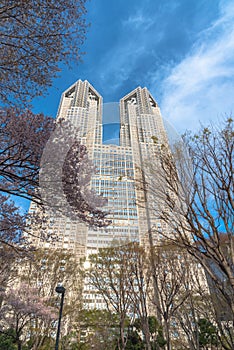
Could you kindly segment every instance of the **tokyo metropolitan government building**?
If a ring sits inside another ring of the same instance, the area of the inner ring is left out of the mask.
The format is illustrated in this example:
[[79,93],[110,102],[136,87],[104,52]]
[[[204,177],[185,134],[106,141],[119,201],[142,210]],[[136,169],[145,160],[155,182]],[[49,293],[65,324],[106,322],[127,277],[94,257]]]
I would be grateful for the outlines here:
[[[57,248],[74,252],[78,256],[83,257],[97,252],[98,248],[109,246],[113,240],[137,241],[141,244],[147,244],[148,234],[152,227],[156,226],[159,235],[160,229],[166,229],[156,216],[151,215],[146,205],[137,205],[145,201],[145,191],[137,183],[142,181],[142,170],[145,166],[146,160],[151,161],[155,153],[155,148],[167,143],[167,136],[159,108],[155,100],[147,89],[138,87],[122,98],[119,103],[109,104],[104,104],[101,96],[89,82],[78,80],[62,94],[57,116],[57,121],[61,118],[68,120],[78,129],[80,143],[87,147],[89,157],[94,163],[96,170],[92,177],[91,185],[97,194],[101,194],[109,200],[105,209],[109,212],[108,217],[111,221],[110,225],[104,228],[94,228],[80,222],[76,222],[68,217],[53,217],[50,224],[49,230],[59,235],[59,241],[45,242],[38,240],[37,246],[48,248]],[[107,121],[120,119],[119,144],[103,143],[103,114]],[[30,211],[35,210],[35,204],[31,203]],[[153,141],[157,137],[157,144]]]

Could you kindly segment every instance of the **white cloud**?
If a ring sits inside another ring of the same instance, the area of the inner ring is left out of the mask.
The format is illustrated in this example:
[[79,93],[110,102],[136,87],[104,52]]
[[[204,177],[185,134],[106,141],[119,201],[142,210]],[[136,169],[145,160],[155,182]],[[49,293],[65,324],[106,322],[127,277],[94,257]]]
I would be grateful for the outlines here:
[[207,30],[202,32],[199,36],[191,51],[179,64],[172,68],[169,74],[162,83],[162,89],[163,95],[161,103],[162,114],[176,126],[181,131],[188,129],[196,129],[199,125],[199,121],[204,123],[215,119],[223,114],[232,112],[234,108],[234,97],[233,99],[234,86],[234,3],[226,2],[221,1],[220,16]]
[[122,85],[125,80],[127,80],[132,70],[140,56],[144,54],[145,50],[144,46],[139,45],[135,42],[126,41],[125,43],[122,43],[121,48],[117,45],[112,48],[112,50],[107,52],[103,57],[99,68],[102,73],[100,74],[100,78],[106,88],[107,83],[112,82],[108,86],[109,91],[114,92],[118,87]]
[[118,35],[113,38],[113,46],[104,49],[101,61],[98,64],[99,78],[103,86],[103,90],[105,91],[108,85],[108,94],[115,94],[115,91],[119,89],[130,78],[133,71],[139,66],[139,62],[142,62],[141,71],[148,69],[144,65],[144,57],[150,54],[148,52],[154,52],[156,45],[162,40],[163,34],[163,30],[157,30],[157,33],[154,32],[154,43],[151,42],[153,27],[155,25],[157,14],[153,14],[150,16],[146,16],[145,13],[144,8],[139,8],[137,12],[128,16],[127,19],[121,20]]
[[129,16],[128,19],[123,21],[123,26],[134,27],[134,29],[148,30],[150,26],[154,24],[154,21],[152,17],[150,18],[148,15],[147,17],[143,15],[144,12],[139,10],[138,11],[136,14],[132,15]]

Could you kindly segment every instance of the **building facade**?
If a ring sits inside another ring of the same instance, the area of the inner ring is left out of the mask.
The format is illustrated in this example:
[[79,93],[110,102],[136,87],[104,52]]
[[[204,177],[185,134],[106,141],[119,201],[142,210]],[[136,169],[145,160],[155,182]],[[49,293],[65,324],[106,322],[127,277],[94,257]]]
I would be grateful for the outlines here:
[[[59,240],[45,241],[38,239],[35,245],[42,248],[68,250],[80,257],[87,257],[91,254],[96,253],[100,247],[107,247],[115,240],[136,241],[143,245],[149,244],[149,239],[153,239],[154,242],[160,239],[160,230],[165,230],[164,224],[152,214],[148,204],[153,202],[147,195],[145,188],[145,171],[148,163],[157,161],[156,156],[158,148],[163,144],[167,144],[167,137],[159,107],[149,91],[145,88],[138,87],[109,108],[103,107],[103,101],[101,96],[89,82],[79,80],[67,89],[62,95],[57,115],[57,120],[68,120],[77,130],[79,142],[87,147],[89,157],[95,165],[96,171],[92,176],[91,187],[96,193],[104,196],[108,201],[107,205],[102,209],[108,211],[108,218],[112,222],[106,227],[100,228],[92,227],[63,215],[52,215],[49,220],[48,234],[57,234]],[[105,120],[119,118],[120,127],[119,138],[119,144],[103,144],[103,110]],[[94,298],[89,307],[102,307],[100,299],[100,306],[98,300]],[[36,204],[32,203],[30,208],[31,212],[36,210]],[[155,226],[156,230],[151,230]]]
[[[83,223],[72,220],[68,217],[52,217],[50,221],[50,233],[56,233],[61,239],[57,242],[43,242],[38,240],[37,245],[52,248],[68,249],[80,256],[87,256],[91,253],[96,253],[98,248],[110,245],[113,240],[121,240],[136,241],[147,243],[149,233],[153,226],[157,227],[159,231],[162,224],[150,212],[144,188],[144,172],[148,162],[155,161],[156,149],[167,142],[167,137],[159,107],[149,91],[145,88],[138,87],[108,109],[107,113],[119,114],[120,126],[120,132],[119,145],[111,144],[103,144],[103,125],[102,121],[103,109],[103,101],[101,96],[88,81],[79,80],[62,94],[57,116],[57,120],[69,120],[77,128],[79,141],[87,147],[89,157],[93,162],[96,168],[95,174],[93,174],[91,186],[96,193],[102,195],[108,199],[108,204],[103,209],[108,211],[108,217],[111,221],[110,225],[104,228],[95,228],[89,227]],[[32,202],[30,210],[35,210],[36,205]],[[104,117],[108,120],[108,115]]]
[[[119,103],[115,103],[107,106],[103,104],[102,97],[88,81],[79,80],[62,94],[57,116],[57,120],[67,120],[74,126],[79,142],[86,146],[89,158],[95,166],[96,170],[92,175],[90,186],[96,194],[107,198],[107,205],[101,209],[107,211],[110,224],[105,227],[93,227],[63,215],[50,215],[48,233],[57,235],[59,240],[44,241],[39,239],[35,242],[37,247],[73,252],[79,258],[85,257],[87,262],[89,255],[97,253],[99,248],[107,247],[111,245],[113,241],[135,241],[146,247],[151,244],[155,244],[163,238],[160,232],[165,233],[167,228],[157,215],[158,209],[154,191],[148,191],[149,178],[153,175],[150,171],[150,164],[154,165],[153,171],[160,167],[159,158],[163,145],[168,147],[168,138],[159,108],[155,100],[147,89],[139,87],[122,98]],[[154,272],[154,279],[149,280],[150,293],[154,298],[154,303],[147,299],[148,312],[153,315],[157,314],[155,305],[163,310],[170,288],[171,280],[176,276],[174,283],[178,283],[178,289],[183,294],[191,283],[191,289],[198,290],[201,285],[204,292],[208,289],[203,271],[196,262],[190,261],[187,254],[177,250],[170,249],[163,255],[164,261],[160,266],[158,262]],[[102,297],[89,281],[85,279],[83,293],[84,308],[106,309],[106,305]],[[120,122],[118,145],[110,141],[109,144],[103,143],[103,117],[106,124],[110,121]],[[37,210],[36,203],[31,203],[30,211]],[[157,287],[161,287],[165,294],[159,292],[159,288],[155,288],[155,278],[158,282]],[[178,332],[178,324],[173,321],[175,325]],[[184,273],[187,266],[189,272]],[[186,281],[181,279],[186,276]],[[186,336],[182,332],[182,337]]]

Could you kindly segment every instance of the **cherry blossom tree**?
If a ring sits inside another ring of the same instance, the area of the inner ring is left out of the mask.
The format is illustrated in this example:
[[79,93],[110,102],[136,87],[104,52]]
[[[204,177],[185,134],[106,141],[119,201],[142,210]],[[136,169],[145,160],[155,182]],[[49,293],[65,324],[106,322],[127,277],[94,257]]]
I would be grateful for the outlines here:
[[[23,284],[37,287],[37,294],[43,299],[49,299],[52,305],[57,305],[59,303],[60,297],[55,291],[55,286],[61,284],[65,286],[67,291],[67,295],[63,310],[63,320],[61,330],[61,336],[66,336],[70,331],[74,331],[74,325],[76,317],[82,307],[83,274],[82,265],[74,254],[60,250],[38,249],[33,254],[32,260],[25,258],[21,260],[20,266],[18,268],[18,280]],[[51,324],[49,320],[36,319],[35,323],[35,327],[31,328],[30,343],[33,349],[37,349],[45,343],[51,329]]]
[[17,344],[19,350],[21,350],[23,343],[27,340],[29,328],[27,331],[27,327],[34,324],[38,318],[39,319],[52,322],[57,317],[54,308],[48,306],[48,299],[39,297],[37,293],[37,289],[30,287],[29,285],[21,284],[17,288],[13,289],[9,289],[5,292],[1,293],[3,300],[3,304],[0,310],[0,331],[3,333],[9,329],[13,329],[15,333],[15,339],[14,339]]
[[62,176],[63,188],[64,193],[70,206],[73,210],[75,217],[87,222],[91,225],[102,227],[107,225],[111,222],[105,218],[109,214],[101,209],[108,202],[105,198],[96,194],[95,191],[90,188],[91,178],[95,172],[95,168],[92,162],[90,161],[86,147],[78,142],[75,142],[70,149],[65,160],[63,167],[63,172]]
[[55,121],[51,118],[46,117],[42,114],[34,114],[26,109],[24,112],[10,108],[8,109],[0,109],[0,123],[1,127],[0,136],[0,211],[0,245],[1,251],[5,253],[0,255],[1,261],[6,259],[5,250],[7,246],[12,248],[11,254],[9,251],[8,257],[10,262],[13,251],[20,253],[28,244],[21,234],[27,230],[30,222],[37,222],[37,227],[43,225],[36,215],[27,215],[21,211],[14,202],[18,197],[28,200],[32,200],[41,205],[42,203],[39,193],[36,189],[39,183],[39,179],[40,159],[45,145],[49,137],[55,126]]
[[[90,188],[90,181],[92,174],[95,170],[88,156],[86,148],[77,141],[76,134],[77,130],[69,123],[61,120],[57,122],[52,118],[47,117],[42,114],[34,114],[28,110],[22,111],[12,109],[0,109],[0,123],[1,127],[0,138],[0,176],[1,210],[0,214],[1,230],[0,242],[10,245],[15,245],[20,239],[23,244],[21,232],[27,231],[32,235],[34,231],[28,230],[30,226],[36,225],[34,232],[39,232],[46,240],[46,227],[45,223],[46,215],[42,213],[47,208],[50,212],[55,211],[60,215],[70,215],[73,219],[97,226],[105,226],[109,222],[104,218],[107,214],[100,209],[106,202],[101,196],[97,196]],[[22,198],[33,201],[40,207],[40,214],[35,213],[28,216],[20,214],[13,203],[8,201],[8,195]],[[60,162],[56,162],[56,155],[63,155]]]
[[36,201],[40,204],[40,199],[39,195],[35,190],[39,183],[39,176],[40,162],[44,147],[55,127],[55,120],[42,114],[33,114],[30,110],[21,111],[11,108],[0,109],[0,181],[0,192],[4,194],[8,194]]
[[59,63],[62,62],[68,65],[72,62],[80,60],[81,53],[80,48],[85,39],[87,26],[84,18],[86,11],[85,6],[86,0],[75,1],[71,0],[64,1],[60,0],[39,0],[35,2],[28,0],[2,0],[0,7],[0,33],[1,37],[0,46],[1,55],[0,64],[0,100],[7,104],[17,103],[21,102],[28,103],[30,99],[41,94],[45,91],[45,87],[50,86],[53,78],[56,77],[59,70]]
[[1,222],[0,231],[0,243],[3,243],[8,245],[13,246],[14,244],[19,242],[22,231],[22,230],[25,226],[24,217],[19,213],[18,208],[14,205],[13,201],[9,201],[9,198],[0,194],[0,224]]
[[77,220],[95,226],[107,226],[110,222],[105,217],[109,214],[101,208],[108,202],[101,196],[96,194],[91,188],[91,176],[95,173],[95,169],[88,156],[86,146],[80,143],[79,134],[79,129],[67,120],[59,119],[54,130],[45,147],[43,153],[41,160],[40,176],[39,180],[41,197],[49,214],[69,217],[73,220]]

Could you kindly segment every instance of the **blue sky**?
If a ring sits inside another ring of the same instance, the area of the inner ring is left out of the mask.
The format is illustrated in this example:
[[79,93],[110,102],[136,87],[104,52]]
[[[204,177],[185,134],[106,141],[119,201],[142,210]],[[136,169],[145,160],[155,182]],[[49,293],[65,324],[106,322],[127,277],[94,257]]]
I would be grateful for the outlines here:
[[92,0],[87,3],[87,21],[91,24],[88,30],[86,42],[82,48],[86,53],[83,57],[83,63],[75,64],[71,70],[63,67],[59,78],[54,81],[45,98],[39,98],[34,101],[34,111],[56,116],[61,93],[78,79],[88,80],[104,98],[104,102],[112,102],[117,101],[126,94],[138,86],[147,87],[158,102],[163,116],[181,133],[188,129],[194,130],[202,123],[214,121],[232,113],[234,108],[234,0],[228,0],[111,0]]

